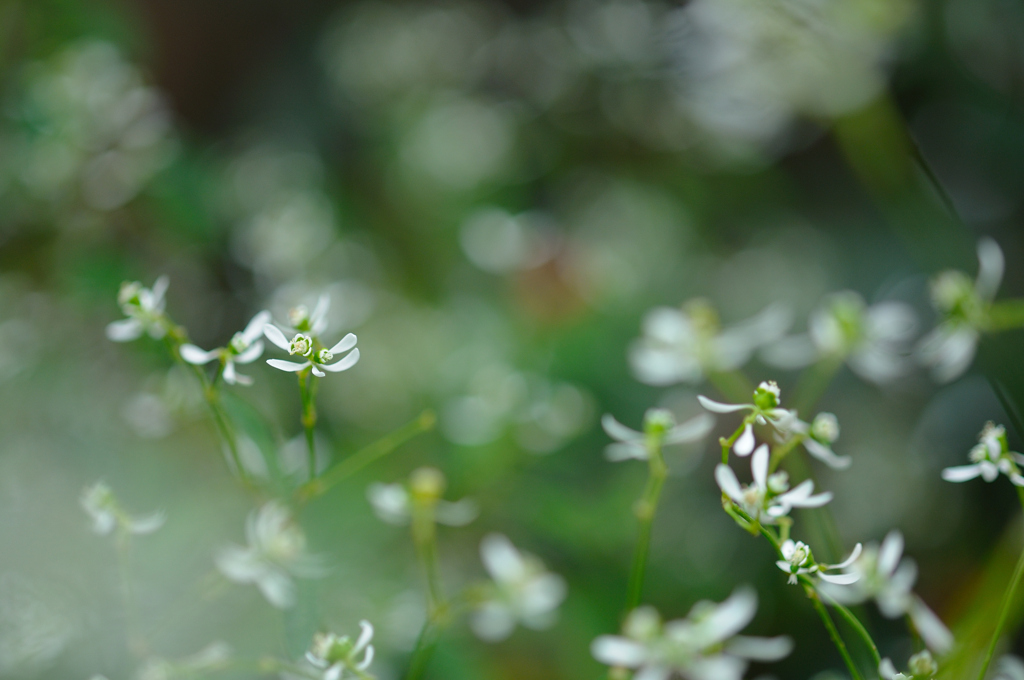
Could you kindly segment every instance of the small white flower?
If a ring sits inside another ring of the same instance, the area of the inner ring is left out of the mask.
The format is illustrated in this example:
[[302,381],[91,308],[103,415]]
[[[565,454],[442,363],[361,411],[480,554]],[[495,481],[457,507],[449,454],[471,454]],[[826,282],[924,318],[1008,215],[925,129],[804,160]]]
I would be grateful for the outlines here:
[[791,322],[791,313],[782,306],[771,306],[752,318],[726,329],[721,329],[716,312],[705,299],[690,300],[682,309],[663,307],[653,309],[645,316],[642,328],[643,336],[633,343],[629,353],[630,363],[638,380],[651,385],[668,385],[682,382],[694,384],[701,382],[709,373],[732,371],[742,366],[757,348],[778,339],[785,333]]
[[83,490],[80,503],[93,522],[93,531],[100,535],[108,535],[118,529],[127,533],[142,535],[153,533],[165,523],[165,514],[158,512],[136,518],[131,516],[124,511],[109,486],[102,482],[98,482]]
[[716,468],[715,473],[716,480],[722,492],[754,520],[766,524],[773,524],[781,517],[787,515],[793,507],[804,508],[822,507],[832,499],[832,492],[826,492],[814,495],[814,483],[809,478],[790,490],[786,473],[780,472],[768,475],[770,455],[767,444],[762,444],[753,454],[751,461],[753,483],[747,486],[741,486],[735,474],[729,466],[720,463]]
[[964,272],[952,270],[941,273],[931,283],[933,305],[943,318],[942,322],[922,340],[917,349],[919,360],[931,369],[933,378],[939,382],[948,382],[958,377],[967,370],[974,358],[981,332],[987,330],[989,323],[989,311],[1001,282],[1005,266],[1003,254],[997,243],[989,238],[982,238],[978,244],[979,272],[973,283]]
[[740,588],[721,604],[705,601],[696,603],[686,618],[662,623],[661,618],[652,607],[645,606],[632,611],[623,625],[623,635],[602,635],[592,642],[591,651],[596,660],[607,665],[638,670],[634,676],[639,680],[666,680],[677,674],[689,680],[740,680],[750,660],[761,661],[776,661],[788,655],[792,649],[792,642],[788,637],[762,638],[736,635],[753,619],[757,606],[757,596],[751,588]]
[[[331,348],[315,351],[315,342],[312,336],[302,333],[297,333],[290,342],[280,329],[271,324],[266,324],[263,330],[264,335],[275,345],[293,355],[297,354],[307,358],[306,362],[299,363],[276,359],[267,360],[268,364],[283,371],[297,372],[310,367],[314,376],[324,377],[326,372],[339,372],[349,369],[357,363],[360,357],[360,350],[355,347],[357,340],[356,335],[349,333]],[[353,350],[338,361],[330,364],[336,354],[340,354],[349,350]]]
[[441,498],[445,485],[444,476],[435,468],[420,468],[413,472],[408,484],[371,484],[367,490],[367,496],[376,514],[382,521],[397,525],[407,525],[411,521],[415,505],[429,512],[436,522],[451,526],[463,526],[473,521],[479,512],[475,502],[468,498],[453,502],[447,501]]
[[[751,412],[752,420],[762,425],[769,424],[782,434],[788,434],[793,428],[797,419],[797,412],[779,407],[781,392],[775,381],[765,381],[760,383],[754,392],[752,403],[738,404],[731,404],[714,401],[702,395],[698,395],[697,399],[704,408],[715,413],[728,413],[747,410]],[[754,440],[752,425],[749,421],[734,448],[737,455],[745,456],[753,452]]]
[[251,377],[237,373],[235,365],[251,363],[262,355],[264,348],[261,338],[265,327],[271,318],[269,311],[261,311],[252,318],[243,331],[235,334],[232,338],[227,347],[206,351],[192,344],[181,345],[180,353],[183,360],[194,365],[204,365],[215,359],[219,359],[223,362],[222,377],[227,384],[251,385],[253,381]]
[[[811,456],[823,462],[831,468],[840,470],[848,468],[852,462],[851,458],[847,456],[839,456],[832,450],[831,445],[839,438],[839,426],[837,418],[834,414],[822,412],[818,414],[810,424],[796,418],[783,422],[779,430],[779,441],[784,442],[794,435],[801,435],[800,442]],[[787,428],[784,433],[782,427]]]
[[158,278],[151,289],[144,288],[138,281],[122,283],[118,297],[118,303],[127,318],[110,323],[106,328],[107,339],[117,342],[125,342],[137,339],[145,332],[155,339],[162,339],[166,333],[164,312],[165,304],[165,294],[170,281],[165,275]]
[[881,613],[888,618],[897,618],[906,614],[910,616],[924,641],[930,649],[941,654],[952,648],[953,640],[951,632],[921,599],[912,592],[917,573],[916,563],[911,559],[902,559],[904,541],[901,533],[893,529],[883,540],[881,545],[872,543],[865,546],[860,556],[848,566],[847,571],[858,577],[852,585],[821,586],[822,592],[840,602],[847,604],[858,604],[869,599],[874,599]]
[[483,640],[496,641],[508,637],[518,623],[529,628],[540,630],[552,626],[557,615],[557,609],[566,596],[566,583],[562,577],[547,570],[538,558],[518,551],[505,535],[488,534],[480,544],[481,559],[492,580],[484,600],[478,604],[470,618],[470,625],[475,634]]
[[605,414],[602,418],[601,424],[608,436],[617,441],[606,447],[605,454],[609,461],[618,461],[631,459],[648,460],[652,448],[697,441],[706,436],[714,425],[714,418],[707,414],[703,414],[677,425],[672,411],[651,408],[645,413],[642,432],[633,430],[621,424],[611,414]]
[[938,672],[938,666],[934,659],[929,651],[925,650],[911,656],[908,662],[908,672],[905,674],[897,671],[890,658],[884,658],[879,665],[879,674],[882,680],[931,680]]
[[289,330],[296,333],[305,333],[311,336],[316,337],[326,331],[328,323],[327,316],[330,306],[330,296],[325,293],[320,295],[311,313],[305,305],[299,305],[288,311]]
[[324,570],[319,560],[306,552],[306,539],[301,529],[295,522],[289,509],[277,500],[267,503],[249,515],[246,525],[247,546],[228,545],[216,555],[217,568],[228,578],[239,583],[254,583],[271,604],[279,608],[288,608],[294,604],[295,590],[292,576],[308,578],[322,576]]
[[838,574],[828,574],[827,571],[845,569],[851,565],[859,556],[862,550],[862,546],[859,542],[846,560],[837,564],[824,564],[816,563],[809,547],[802,542],[795,542],[787,539],[780,548],[784,559],[776,562],[777,566],[783,571],[789,574],[788,583],[793,585],[797,584],[799,575],[817,575],[821,580],[832,583],[847,585],[856,581],[860,575],[850,573]]
[[781,368],[801,368],[822,359],[833,359],[846,362],[852,370],[865,379],[877,383],[886,383],[906,374],[909,367],[909,343],[916,331],[917,321],[913,310],[906,304],[893,301],[880,302],[869,307],[860,295],[850,290],[831,294],[809,317],[807,334],[786,338],[766,347],[761,354],[765,361]]
[[345,672],[351,671],[351,677],[363,677],[363,673],[372,663],[374,656],[374,648],[370,643],[374,633],[373,626],[367,621],[363,620],[359,622],[361,631],[357,640],[353,642],[349,636],[338,636],[333,633],[315,635],[310,649],[306,654],[306,659],[317,668],[323,670],[322,680],[342,680],[350,675]]
[[972,448],[969,454],[971,465],[949,467],[943,470],[942,477],[945,481],[958,482],[968,481],[980,476],[987,482],[993,482],[1002,471],[1015,486],[1024,487],[1024,478],[1021,474],[1019,465],[1024,465],[1024,455],[1009,450],[1004,426],[996,426],[990,420],[979,435],[979,443]]

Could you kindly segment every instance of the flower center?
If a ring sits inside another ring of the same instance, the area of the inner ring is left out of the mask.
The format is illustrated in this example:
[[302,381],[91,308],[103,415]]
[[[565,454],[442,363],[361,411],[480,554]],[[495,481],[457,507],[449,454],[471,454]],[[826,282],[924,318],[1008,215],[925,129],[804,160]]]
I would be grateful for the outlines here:
[[309,356],[312,350],[312,340],[309,335],[301,334],[296,334],[290,343],[289,352],[292,355],[298,354],[302,356]]
[[230,348],[236,353],[243,353],[250,345],[241,332],[234,334],[229,344]]
[[334,357],[332,352],[325,348],[326,349],[321,349],[317,356],[318,362],[321,363],[326,363],[331,361]]

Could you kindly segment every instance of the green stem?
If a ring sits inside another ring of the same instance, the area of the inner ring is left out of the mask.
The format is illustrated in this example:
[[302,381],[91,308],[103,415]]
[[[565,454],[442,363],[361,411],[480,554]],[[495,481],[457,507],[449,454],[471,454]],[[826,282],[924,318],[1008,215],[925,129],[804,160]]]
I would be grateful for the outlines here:
[[667,469],[662,456],[660,446],[652,446],[649,450],[649,475],[643,494],[634,509],[639,521],[639,535],[635,550],[627,588],[626,610],[627,614],[639,605],[642,596],[643,584],[649,552],[653,523],[656,514],[661,492],[667,475]]
[[296,501],[303,503],[321,495],[337,484],[395,449],[418,434],[432,430],[436,423],[436,416],[432,410],[425,410],[417,418],[343,460],[320,476],[299,487],[296,492]]
[[315,406],[315,396],[316,384],[310,368],[299,373],[298,377],[302,402],[302,423],[304,427],[307,446],[307,454],[309,481],[313,480],[316,476],[315,427],[317,420],[317,414]]
[[870,651],[876,668],[881,662],[880,654],[874,641],[870,634],[857,617],[846,607],[840,603],[830,599],[830,604],[857,633]]
[[406,680],[419,680],[424,674],[438,642],[443,626],[432,617],[428,616],[417,638],[406,676]]
[[[1014,601],[1017,589],[1024,574],[1024,551],[1023,549],[1005,593],[999,617],[990,641],[978,676],[978,680],[983,680],[986,674],[998,643],[1000,639]],[[1018,497],[1024,509],[1024,489],[1017,487]]]
[[803,434],[794,434],[787,441],[774,448],[771,453],[769,472],[775,472],[782,461],[796,446],[802,442],[807,435]]
[[830,616],[818,597],[816,592],[812,587],[805,585],[805,590],[815,609],[821,618],[833,642],[839,651],[850,673],[853,680],[861,680],[861,677],[835,625]]
[[746,427],[753,422],[754,416],[751,415],[744,418],[735,432],[729,438],[720,438],[719,440],[722,450],[722,464],[728,464],[730,450]]
[[1001,300],[992,304],[989,309],[987,331],[1002,331],[1024,327],[1024,299],[1017,299],[1013,300]]
[[435,518],[433,508],[414,501],[412,524],[412,536],[418,559],[422,568],[427,587],[428,617],[433,617],[446,606],[446,600],[440,578],[440,570],[438,565]]

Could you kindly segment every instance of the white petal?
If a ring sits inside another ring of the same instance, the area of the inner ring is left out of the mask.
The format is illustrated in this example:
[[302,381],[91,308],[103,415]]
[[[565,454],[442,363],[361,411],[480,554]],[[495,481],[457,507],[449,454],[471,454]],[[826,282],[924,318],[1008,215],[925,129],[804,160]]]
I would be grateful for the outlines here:
[[979,270],[975,285],[978,295],[984,300],[988,301],[994,299],[997,293],[1003,277],[1005,263],[1003,254],[999,246],[993,239],[987,237],[981,239],[978,244],[977,249],[979,264]]
[[770,638],[741,636],[736,636],[726,644],[725,651],[733,655],[752,660],[767,662],[779,660],[789,655],[793,648],[793,642],[791,638],[784,636]]
[[152,533],[159,529],[165,523],[166,517],[162,512],[157,512],[149,515],[133,519],[129,525],[129,529],[132,534],[144,535]]
[[507,608],[496,602],[486,602],[475,610],[469,618],[470,627],[477,636],[486,641],[497,641],[508,637],[512,632],[515,626],[515,618]]
[[257,339],[263,336],[265,326],[271,322],[271,315],[269,311],[263,310],[256,314],[250,321],[242,332],[242,337],[246,342],[251,344]]
[[345,336],[337,343],[328,350],[333,354],[340,354],[347,351],[352,348],[357,344],[357,335],[350,333]]
[[637,642],[621,636],[603,635],[593,641],[590,648],[595,659],[604,664],[629,668],[636,668],[647,660],[648,656],[647,648]]
[[317,302],[309,318],[312,335],[320,335],[326,328],[326,315],[330,307],[330,296],[324,292],[319,297]]
[[260,357],[264,350],[264,344],[262,340],[256,340],[245,350],[233,358],[236,363],[243,364],[250,363]]
[[479,514],[478,504],[471,499],[462,499],[455,502],[439,501],[435,510],[435,514],[437,522],[450,526],[463,526],[472,522]]
[[770,458],[770,452],[767,444],[761,444],[754,453],[751,462],[751,467],[754,480],[758,488],[762,489],[766,489]]
[[731,637],[744,628],[754,617],[757,607],[757,594],[752,588],[744,586],[738,588],[724,601],[716,606],[701,622],[701,627],[706,631],[708,644],[723,641]]
[[858,542],[853,549],[847,559],[840,563],[829,566],[830,569],[841,569],[849,567],[855,562],[862,552],[862,544]]
[[745,410],[751,410],[753,407],[749,404],[728,404],[715,401],[698,394],[697,398],[702,407],[710,411],[718,413],[728,413]]
[[291,372],[297,372],[309,366],[312,363],[308,361],[301,363],[292,362],[278,359],[271,359],[266,362],[271,366],[277,368],[280,370]]
[[325,377],[327,374],[320,370],[316,364],[312,364],[312,374],[317,377]]
[[605,456],[609,461],[616,462],[632,459],[641,460],[647,460],[649,456],[647,449],[643,444],[635,443],[626,443],[616,442],[605,447],[604,452]]
[[891,576],[895,571],[898,565],[904,549],[904,540],[902,534],[897,530],[891,530],[884,539],[879,550],[877,566],[879,572],[884,575]]
[[290,343],[281,330],[274,325],[268,323],[263,328],[263,333],[267,339],[280,348],[287,351],[290,349]]
[[671,671],[666,667],[659,665],[647,665],[642,668],[633,676],[633,680],[668,680],[671,676]]
[[363,660],[355,665],[355,669],[362,671],[366,670],[371,665],[375,655],[375,650],[373,646],[369,644],[366,648]]
[[355,365],[359,360],[360,356],[360,351],[357,347],[339,361],[331,364],[321,364],[320,366],[323,370],[331,372],[340,372],[348,369]]
[[850,585],[858,581],[860,577],[858,573],[828,574],[820,571],[819,576],[822,580],[839,585]]
[[181,356],[183,360],[191,364],[198,365],[204,365],[220,355],[219,350],[206,351],[192,344],[182,344],[179,350]]
[[357,653],[367,646],[372,638],[374,633],[374,629],[371,623],[365,620],[360,620],[359,625],[361,630],[360,635],[353,650],[353,653]]
[[814,457],[823,462],[831,468],[840,470],[848,468],[852,462],[851,458],[847,456],[839,456],[832,451],[832,449],[811,438],[806,438],[803,442],[805,449]]
[[888,658],[883,658],[879,665],[878,671],[883,680],[892,680],[897,675],[897,671],[892,661]]
[[814,362],[818,357],[818,349],[808,335],[801,335],[783,339],[763,348],[760,353],[760,357],[768,364],[781,369],[797,369],[802,368]]
[[154,283],[151,289],[152,295],[152,304],[155,309],[163,309],[163,300],[169,285],[169,277],[166,275],[161,275]]
[[880,339],[891,342],[904,342],[912,339],[917,329],[917,318],[913,308],[904,303],[896,301],[887,301],[874,304],[868,310],[866,316],[866,331],[869,337]]
[[663,443],[667,445],[677,444],[696,441],[706,436],[714,426],[715,422],[714,417],[707,414],[701,414],[689,420],[676,426],[665,435]]
[[408,523],[411,513],[410,501],[408,493],[404,486],[400,484],[389,484],[373,483],[367,489],[367,496],[375,512],[381,520],[391,524],[402,525]]
[[280,609],[292,608],[295,602],[295,584],[286,573],[276,568],[270,568],[265,571],[255,583],[270,604]]
[[628,442],[644,439],[644,435],[640,432],[631,429],[621,424],[610,414],[605,413],[602,417],[601,422],[602,427],[608,436],[620,442]]
[[138,338],[142,335],[144,329],[142,324],[135,319],[130,318],[113,322],[107,325],[106,330],[106,335],[109,340],[116,342],[126,342],[134,340]]
[[734,472],[726,465],[721,463],[716,466],[715,473],[716,481],[723,493],[737,503],[742,503],[743,497],[742,489]]
[[805,508],[817,508],[825,505],[831,501],[833,497],[833,493],[830,490],[816,495],[811,496],[801,501],[791,503],[794,507]]
[[486,535],[481,542],[480,552],[483,564],[492,577],[499,582],[513,582],[519,580],[526,572],[526,565],[520,553],[504,535],[494,533]]
[[953,635],[945,625],[931,609],[919,598],[915,598],[914,603],[910,609],[910,615],[920,635],[930,649],[939,654],[943,654],[953,647],[954,639]]
[[978,477],[982,471],[980,465],[972,464],[973,465],[956,466],[943,469],[941,476],[943,480],[953,482],[964,482]]
[[747,662],[740,658],[723,654],[711,657],[697,658],[688,665],[686,677],[690,680],[740,680],[747,666]]
[[752,424],[748,423],[744,429],[741,435],[736,441],[733,448],[734,452],[739,456],[744,457],[750,454],[753,450],[756,443]]

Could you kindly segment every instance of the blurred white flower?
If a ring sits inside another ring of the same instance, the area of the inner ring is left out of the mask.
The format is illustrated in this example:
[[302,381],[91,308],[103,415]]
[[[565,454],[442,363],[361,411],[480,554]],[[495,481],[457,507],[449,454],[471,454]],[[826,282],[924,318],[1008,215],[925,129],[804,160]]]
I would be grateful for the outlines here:
[[849,456],[838,456],[831,448],[839,436],[839,424],[835,415],[827,412],[822,412],[809,424],[797,418],[793,418],[781,423],[785,430],[777,429],[777,436],[782,443],[794,436],[800,436],[800,442],[811,456],[823,462],[831,468],[839,470],[848,468],[852,462]]
[[325,570],[319,559],[307,553],[305,535],[294,519],[289,509],[279,501],[273,500],[249,514],[246,525],[247,546],[229,545],[218,552],[215,561],[219,570],[229,579],[242,584],[251,583],[255,584],[271,604],[279,608],[290,608],[295,602],[295,587],[292,577],[313,578],[322,576]]
[[155,339],[162,339],[167,331],[164,313],[165,303],[165,294],[170,281],[165,275],[158,278],[151,289],[144,288],[139,281],[122,283],[118,296],[118,303],[122,311],[128,318],[110,323],[106,328],[106,334],[109,339],[116,342],[124,342],[137,339],[145,332]]
[[849,584],[855,582],[860,575],[850,573],[836,574],[828,574],[827,571],[845,569],[851,565],[859,556],[862,550],[862,546],[859,542],[845,561],[837,564],[822,564],[815,561],[809,546],[802,542],[788,539],[780,547],[783,558],[775,563],[781,570],[789,575],[788,583],[792,585],[797,584],[799,575],[817,576],[823,581],[839,584]]
[[995,680],[1024,680],[1024,661],[1013,655],[1008,654],[1001,657],[997,665]]
[[820,507],[830,502],[834,494],[827,492],[814,495],[814,482],[809,479],[802,482],[792,489],[789,489],[788,475],[784,472],[768,473],[770,457],[768,446],[762,443],[753,454],[751,461],[753,483],[747,486],[741,486],[735,474],[729,466],[721,463],[716,466],[715,477],[720,489],[727,496],[753,520],[766,524],[773,524],[781,517],[789,514],[792,508],[809,508]]
[[[703,408],[716,413],[729,413],[747,410],[751,412],[752,420],[760,425],[770,424],[775,430],[786,437],[798,423],[796,411],[780,408],[781,391],[775,381],[762,381],[755,390],[751,403],[739,404],[731,404],[714,401],[700,394],[697,398]],[[734,451],[741,456],[749,455],[755,446],[752,424],[749,420],[743,432],[734,444]]]
[[894,529],[884,539],[880,545],[872,543],[865,546],[860,556],[846,570],[859,578],[852,584],[844,586],[824,584],[819,588],[828,596],[844,604],[858,604],[869,599],[874,599],[881,613],[888,618],[895,618],[908,614],[914,623],[921,637],[931,650],[941,654],[949,650],[954,642],[952,634],[935,614],[912,590],[917,574],[917,565],[911,558],[901,560],[904,544],[902,534]]
[[1009,450],[1004,426],[997,426],[990,421],[985,426],[979,436],[979,443],[972,448],[969,454],[971,465],[949,467],[943,470],[942,477],[945,481],[958,482],[968,481],[980,476],[987,482],[993,482],[1002,471],[1015,486],[1024,487],[1024,478],[1021,474],[1019,465],[1024,465],[1024,455]]
[[236,333],[226,347],[206,351],[192,344],[184,344],[179,348],[182,359],[191,364],[204,365],[215,359],[219,359],[223,365],[221,374],[225,382],[232,385],[236,384],[251,385],[253,381],[251,377],[236,373],[235,364],[247,364],[253,362],[262,355],[264,347],[261,338],[264,332],[264,328],[272,319],[268,311],[261,311],[252,318],[243,331]]
[[463,526],[474,520],[478,513],[477,504],[471,499],[463,499],[453,502],[441,499],[446,483],[442,474],[434,468],[419,468],[413,472],[407,484],[390,484],[374,483],[367,488],[367,496],[376,514],[382,521],[397,525],[406,525],[411,521],[415,505],[428,511],[436,522],[452,526]]
[[549,627],[555,622],[558,607],[566,596],[566,584],[562,577],[547,570],[539,559],[531,555],[519,552],[504,535],[490,534],[484,537],[480,547],[482,562],[493,580],[485,590],[485,596],[473,612],[469,621],[473,632],[482,639],[492,641],[504,639],[511,634],[517,623],[537,630]]
[[776,661],[788,655],[792,649],[792,641],[787,637],[763,638],[736,635],[753,619],[757,606],[757,596],[751,588],[739,588],[726,600],[719,604],[708,601],[697,602],[686,618],[663,623],[653,607],[645,606],[632,611],[624,623],[622,636],[604,635],[595,639],[591,646],[592,655],[599,661],[612,666],[638,670],[634,677],[640,680],[666,680],[677,674],[689,680],[739,680],[747,668],[748,660],[763,661]]
[[882,680],[931,680],[938,672],[938,665],[929,651],[924,650],[911,656],[908,662],[908,670],[906,674],[898,672],[889,658],[884,658],[879,665],[879,674]]
[[917,328],[916,316],[910,306],[900,302],[888,301],[867,306],[860,294],[850,291],[843,291],[829,296],[809,317],[807,334],[786,338],[764,348],[760,354],[766,362],[781,368],[801,368],[819,360],[846,361],[851,369],[863,378],[876,383],[886,383],[905,375],[910,366],[910,349],[908,345]]
[[339,637],[333,633],[315,635],[310,649],[305,656],[310,663],[323,671],[322,680],[343,680],[348,677],[367,678],[364,672],[372,663],[374,656],[374,647],[370,643],[374,633],[374,627],[367,621],[363,620],[359,622],[361,630],[358,639],[354,641],[347,635]]
[[116,529],[123,532],[142,535],[153,533],[165,523],[165,514],[158,512],[139,517],[133,517],[124,511],[109,486],[102,482],[97,482],[84,489],[81,498],[81,505],[93,522],[93,531],[100,535],[109,535]]
[[1005,266],[1004,257],[998,244],[990,238],[983,238],[978,242],[977,250],[979,269],[977,279],[973,283],[964,272],[956,270],[944,271],[931,281],[931,293],[933,305],[942,319],[939,325],[922,339],[917,349],[919,361],[931,369],[932,377],[939,382],[948,382],[958,377],[968,369],[975,355],[981,332],[985,331],[989,323],[989,310],[1001,283]]
[[643,423],[643,432],[633,430],[621,424],[610,414],[605,414],[602,418],[601,424],[607,435],[616,441],[605,448],[605,456],[612,461],[618,461],[630,459],[647,460],[652,449],[664,446],[698,441],[707,435],[714,425],[715,419],[708,414],[701,414],[681,424],[676,424],[674,416],[670,410],[653,408],[646,411]]
[[[355,347],[358,338],[351,332],[330,348],[315,349],[316,344],[312,336],[299,332],[289,342],[280,329],[268,323],[263,330],[265,336],[275,345],[293,355],[297,354],[308,359],[304,362],[293,362],[276,359],[267,360],[268,364],[283,371],[296,372],[311,368],[312,374],[318,377],[324,377],[327,372],[339,372],[347,370],[356,364],[360,357],[360,350]],[[349,350],[353,350],[338,361],[333,362],[335,354],[340,354]]]
[[648,312],[643,321],[642,336],[631,345],[629,352],[629,361],[637,380],[654,385],[668,385],[681,382],[695,384],[701,382],[709,373],[733,371],[745,364],[756,349],[781,337],[791,325],[791,314],[785,307],[773,305],[751,318],[725,329],[721,328],[717,314],[706,300],[694,299],[686,303],[682,309],[659,307]]

